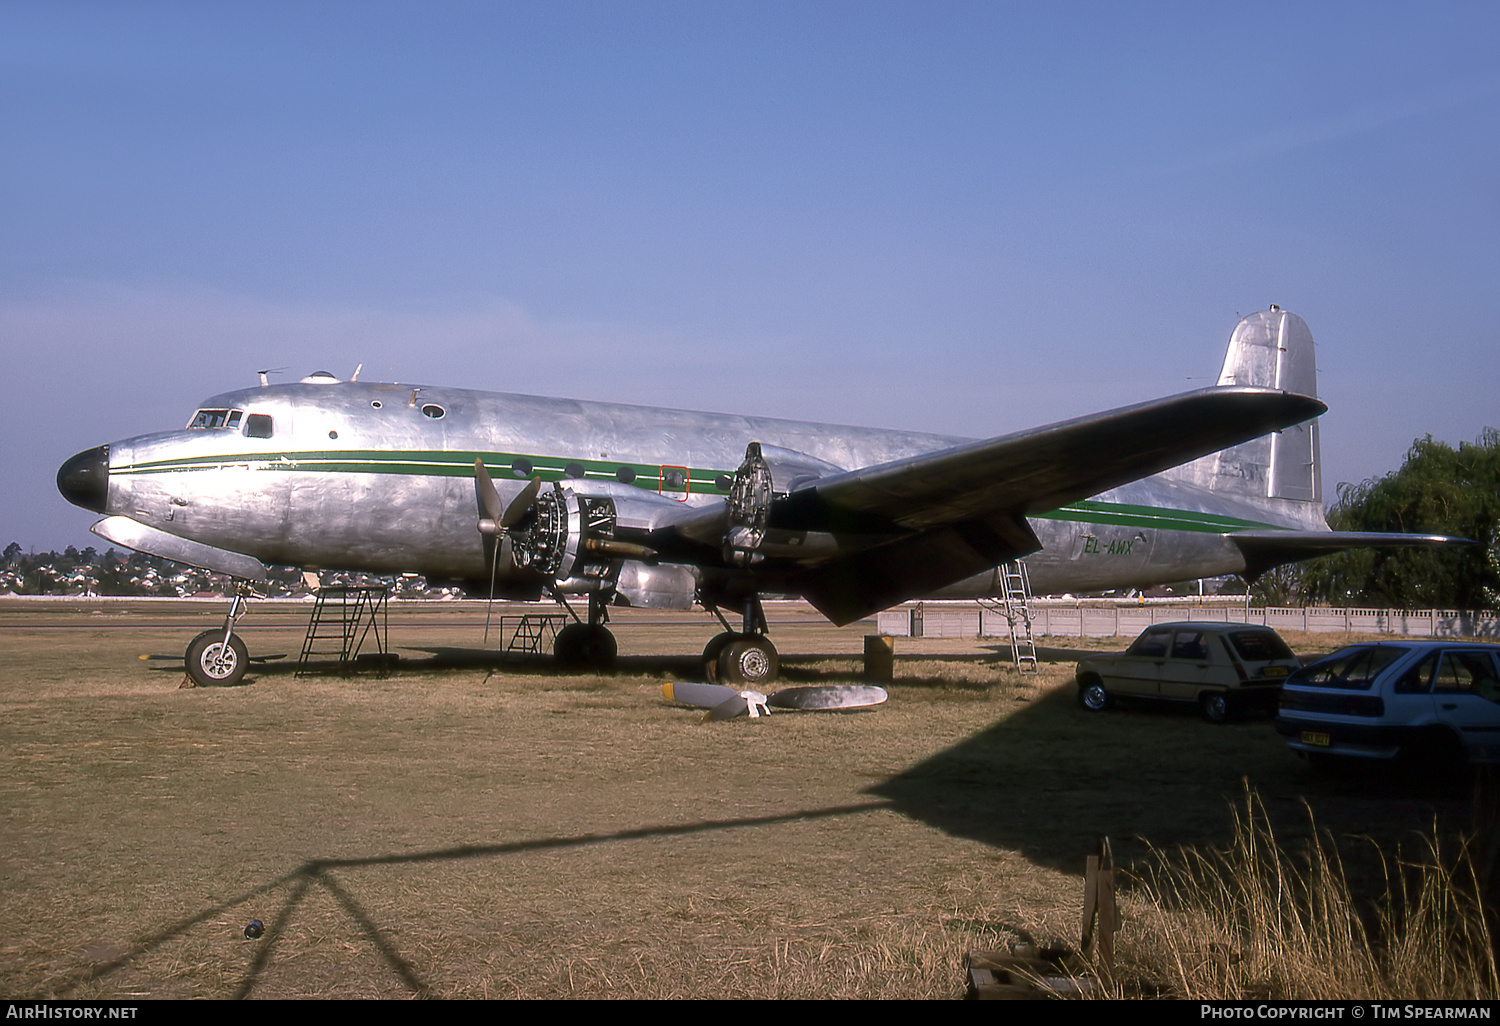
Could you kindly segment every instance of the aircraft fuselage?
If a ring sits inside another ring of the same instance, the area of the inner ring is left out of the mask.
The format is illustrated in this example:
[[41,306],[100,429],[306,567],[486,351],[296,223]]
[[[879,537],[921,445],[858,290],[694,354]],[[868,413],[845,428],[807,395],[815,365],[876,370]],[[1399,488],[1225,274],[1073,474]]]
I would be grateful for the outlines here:
[[[749,441],[789,452],[793,471],[803,458],[809,475],[871,466],[964,444],[968,438],[410,385],[341,382],[279,385],[222,393],[203,402],[197,427],[130,438],[107,446],[107,493],[98,509],[170,534],[273,564],[389,573],[420,572],[431,578],[486,581],[490,569],[478,530],[473,461],[482,459],[507,502],[533,477],[564,482],[580,492],[621,496],[620,533],[645,532],[687,507],[724,502]],[[1303,503],[1285,509],[1214,493],[1170,471],[1027,520],[1044,547],[1027,558],[1034,590],[1045,593],[1126,587],[1242,571],[1244,558],[1223,532],[1247,528],[1317,526]],[[849,539],[816,532],[782,532],[767,540],[784,557],[816,558],[836,553]],[[990,572],[945,587],[943,596],[992,594],[997,582]],[[683,552],[661,554],[702,566],[706,554],[685,542]],[[723,575],[760,574],[774,591],[777,571],[725,567]]]

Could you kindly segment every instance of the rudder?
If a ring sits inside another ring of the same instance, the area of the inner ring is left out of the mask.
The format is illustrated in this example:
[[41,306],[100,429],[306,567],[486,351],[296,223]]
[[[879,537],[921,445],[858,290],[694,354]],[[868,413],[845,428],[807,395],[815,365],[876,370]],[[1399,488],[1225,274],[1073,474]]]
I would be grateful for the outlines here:
[[[1312,420],[1225,450],[1187,465],[1188,476],[1216,492],[1262,498],[1297,500],[1322,505],[1318,421]],[[1317,381],[1314,342],[1305,320],[1275,306],[1242,318],[1232,334],[1218,384],[1264,387],[1317,397]]]

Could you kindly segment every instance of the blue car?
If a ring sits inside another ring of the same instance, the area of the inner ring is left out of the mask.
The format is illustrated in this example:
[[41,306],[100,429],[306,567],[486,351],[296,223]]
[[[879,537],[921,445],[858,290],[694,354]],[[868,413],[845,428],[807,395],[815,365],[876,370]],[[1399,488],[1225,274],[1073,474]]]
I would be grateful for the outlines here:
[[1400,756],[1435,768],[1500,762],[1500,663],[1497,646],[1450,640],[1356,644],[1294,672],[1282,688],[1276,727],[1291,748],[1317,765],[1353,765],[1358,760],[1393,760]]

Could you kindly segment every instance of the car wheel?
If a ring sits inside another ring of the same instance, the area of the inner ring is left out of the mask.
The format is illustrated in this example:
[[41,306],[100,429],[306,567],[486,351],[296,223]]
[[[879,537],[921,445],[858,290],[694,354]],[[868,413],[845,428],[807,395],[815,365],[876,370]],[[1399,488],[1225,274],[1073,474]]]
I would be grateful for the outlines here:
[[1343,766],[1343,760],[1331,754],[1322,752],[1302,752],[1309,766],[1315,772],[1326,774],[1338,771]]
[[1410,742],[1402,745],[1398,758],[1410,771],[1436,781],[1449,782],[1462,779],[1468,771],[1467,754],[1462,740],[1446,728],[1434,727],[1425,730]]
[[1090,677],[1079,681],[1078,692],[1078,699],[1081,706],[1085,709],[1091,711],[1102,711],[1110,705],[1111,697],[1097,678]]
[[1227,697],[1223,693],[1213,692],[1202,695],[1200,699],[1200,709],[1205,719],[1214,723],[1224,723],[1229,719],[1230,711]]

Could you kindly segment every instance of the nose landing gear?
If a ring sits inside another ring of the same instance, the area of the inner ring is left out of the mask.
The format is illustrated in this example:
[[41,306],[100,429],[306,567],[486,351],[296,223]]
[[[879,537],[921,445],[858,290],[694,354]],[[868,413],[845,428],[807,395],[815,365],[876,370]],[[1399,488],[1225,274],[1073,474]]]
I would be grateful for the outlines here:
[[243,593],[233,596],[223,627],[202,632],[191,641],[185,652],[185,668],[191,687],[234,686],[244,677],[249,663],[248,650],[242,639],[233,632],[235,623],[249,610]]

